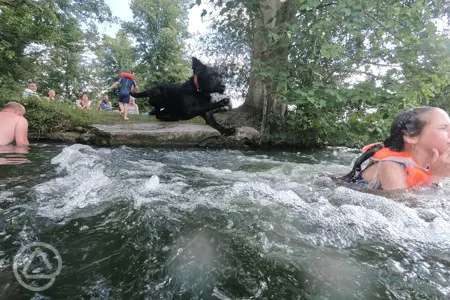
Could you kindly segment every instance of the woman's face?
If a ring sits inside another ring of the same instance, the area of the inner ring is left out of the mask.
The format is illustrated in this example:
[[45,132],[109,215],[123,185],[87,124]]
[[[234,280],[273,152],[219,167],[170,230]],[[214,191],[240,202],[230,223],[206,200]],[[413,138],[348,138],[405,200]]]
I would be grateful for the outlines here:
[[427,122],[423,129],[421,133],[418,137],[416,147],[420,147],[428,151],[432,151],[433,149],[437,149],[441,153],[445,152],[450,146],[450,119],[448,115],[445,111],[441,109],[436,108],[424,114],[424,118]]

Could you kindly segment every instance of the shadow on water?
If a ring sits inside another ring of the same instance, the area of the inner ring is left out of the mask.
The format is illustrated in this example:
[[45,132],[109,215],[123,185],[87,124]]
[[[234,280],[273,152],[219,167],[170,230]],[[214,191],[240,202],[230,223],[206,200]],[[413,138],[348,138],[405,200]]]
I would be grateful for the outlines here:
[[[280,153],[215,150],[135,149],[124,147],[113,149],[99,149],[86,146],[37,145],[26,157],[32,162],[13,168],[5,165],[0,180],[0,283],[0,298],[61,299],[66,298],[119,299],[443,299],[450,297],[450,215],[448,189],[425,191],[395,201],[383,195],[370,194],[337,185],[326,174],[345,174],[356,154],[351,150],[339,148],[311,153]],[[43,241],[59,249],[63,262],[63,269],[51,288],[42,292],[30,292],[19,285],[12,274],[12,259],[21,247],[34,241]]]

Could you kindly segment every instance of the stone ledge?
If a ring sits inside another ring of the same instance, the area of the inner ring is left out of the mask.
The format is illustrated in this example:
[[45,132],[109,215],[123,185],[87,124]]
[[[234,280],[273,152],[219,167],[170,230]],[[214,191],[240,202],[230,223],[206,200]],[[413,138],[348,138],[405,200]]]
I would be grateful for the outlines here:
[[203,141],[215,137],[219,137],[220,133],[211,127],[206,125],[165,122],[160,122],[156,123],[135,123],[131,124],[95,125],[91,125],[97,137],[108,141],[108,145],[152,146],[195,146],[199,144]]
[[240,127],[236,128],[236,134],[232,136],[223,136],[215,129],[207,125],[170,122],[159,122],[155,123],[128,123],[106,125],[102,124],[93,125],[85,130],[71,131],[50,133],[44,137],[36,138],[36,140],[47,140],[68,143],[80,143],[106,147],[123,145],[141,147],[188,147],[211,148],[233,148],[238,149],[259,147],[260,138],[259,132],[255,129],[250,127]]

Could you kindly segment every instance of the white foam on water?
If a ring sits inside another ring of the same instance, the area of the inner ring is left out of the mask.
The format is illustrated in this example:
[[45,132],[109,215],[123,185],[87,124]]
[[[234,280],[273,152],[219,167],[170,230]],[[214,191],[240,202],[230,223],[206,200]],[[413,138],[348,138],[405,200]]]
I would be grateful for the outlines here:
[[150,179],[145,182],[144,187],[145,190],[153,190],[157,188],[160,184],[160,181],[158,176],[155,175],[150,178]]
[[[349,222],[359,225],[360,229],[365,228],[364,232],[372,230],[370,226],[378,224],[380,228],[386,228],[394,238],[410,238],[427,242],[443,242],[448,243],[450,235],[448,233],[449,224],[448,204],[446,214],[440,207],[422,208],[411,208],[402,203],[398,203],[388,198],[360,192],[338,186],[333,196],[335,202],[339,202],[340,208],[327,203],[329,212],[334,211],[330,218],[342,219],[344,223]],[[311,182],[311,175],[330,170],[330,166],[286,163],[281,163],[281,165],[264,172],[253,172],[237,171],[229,174],[228,170],[223,171],[208,167],[189,166],[191,168],[204,173],[209,176],[222,177],[226,179],[231,178],[242,183],[233,187],[241,189],[247,185],[246,193],[253,193],[253,198],[265,203],[269,201],[284,199],[292,200],[282,194],[299,192],[298,190],[278,191],[279,196],[274,196],[274,189],[267,186],[271,182],[263,179],[275,179],[276,188],[291,186],[292,187],[299,186],[298,182]],[[426,215],[431,216],[441,216],[430,223],[421,217]],[[331,170],[340,170],[342,175],[344,171],[342,166],[333,165]],[[297,204],[301,203],[301,196],[293,201]],[[270,196],[270,200],[265,197],[256,197],[256,194]],[[317,186],[309,184],[310,188],[317,190]],[[289,181],[282,181],[283,176]],[[262,160],[253,158],[254,161]],[[443,201],[448,203],[447,199]]]
[[[335,191],[334,196],[344,204],[340,207],[350,207],[352,212],[345,214],[349,217],[357,212],[362,213],[365,211],[373,211],[378,213],[380,217],[375,219],[380,221],[382,226],[388,231],[391,238],[397,240],[411,239],[425,243],[437,244],[443,246],[450,245],[450,223],[448,219],[448,215],[446,215],[447,220],[441,217],[436,217],[431,222],[421,217],[421,211],[416,207],[408,207],[406,202],[399,202],[385,197],[359,192],[343,187],[338,187]],[[370,218],[362,220],[372,220]],[[420,195],[416,196],[420,199]]]
[[[205,205],[225,211],[238,211],[251,204],[256,211],[261,206],[284,212],[293,225],[286,222],[286,227],[290,234],[300,237],[315,245],[326,245],[336,247],[347,247],[365,240],[388,240],[398,242],[410,240],[447,248],[450,244],[450,207],[446,189],[423,195],[415,195],[419,204],[413,208],[406,202],[398,202],[382,196],[365,193],[338,186],[320,174],[329,170],[342,174],[346,171],[345,166],[333,164],[310,164],[279,161],[263,155],[246,157],[237,151],[211,152],[186,152],[186,158],[181,151],[165,153],[165,157],[177,168],[195,171],[202,180],[215,182],[209,186],[191,187],[188,183],[190,178],[182,173],[167,170],[168,164],[143,158],[127,162],[122,151],[140,152],[126,148],[117,150],[99,149],[81,145],[66,147],[51,161],[58,166],[59,176],[34,188],[39,205],[38,214],[57,219],[68,217],[78,210],[117,199],[132,201],[136,208],[155,202],[159,202],[185,210],[193,210],[199,205]],[[223,168],[217,167],[218,162],[234,158],[236,164],[256,164],[256,171],[234,170],[228,162]],[[213,161],[216,167],[205,166],[205,162]],[[260,162],[264,167],[260,172],[257,167]],[[270,220],[275,224],[283,220]]]
[[[97,214],[105,207],[119,201],[129,202],[138,210],[149,210],[153,213],[176,220],[181,216],[176,212],[191,212],[200,206],[212,208],[211,213],[223,212],[225,217],[224,230],[235,232],[250,231],[245,241],[261,250],[260,255],[299,262],[324,282],[354,291],[356,285],[348,280],[367,274],[366,265],[351,257],[338,255],[339,251],[359,250],[359,244],[378,245],[388,248],[392,246],[403,253],[405,257],[390,257],[374,266],[379,272],[402,278],[424,277],[430,279],[438,290],[444,295],[449,295],[447,271],[435,261],[424,256],[434,249],[441,257],[450,247],[450,212],[449,189],[444,185],[442,189],[422,191],[411,195],[411,200],[396,200],[384,195],[375,195],[336,185],[330,178],[322,175],[327,172],[337,175],[346,173],[349,167],[338,163],[324,162],[307,157],[313,164],[277,160],[266,155],[247,156],[238,151],[148,151],[129,148],[110,149],[97,149],[80,144],[64,148],[51,162],[57,167],[57,176],[33,188],[37,202],[37,213],[41,216],[62,222],[75,218]],[[203,263],[207,270],[215,259],[213,249],[203,257],[203,250],[208,248],[208,237],[196,238],[194,234],[190,239],[182,236],[176,248],[167,247],[166,252],[173,251],[174,263],[170,268],[170,277],[196,281],[191,275],[202,271],[197,262]],[[216,298],[227,299],[226,293],[217,288],[212,292]],[[255,295],[261,295],[268,286],[262,281],[260,286],[253,291]],[[14,198],[11,193],[0,192],[0,200]],[[28,231],[24,227],[22,240],[29,240],[34,238],[26,235]],[[340,150],[330,155],[339,157],[342,151],[349,156],[353,155]],[[371,278],[358,278],[363,283],[370,282]],[[329,250],[329,256],[317,252]],[[297,246],[306,244],[313,246],[303,248]],[[304,254],[309,247],[312,254]],[[188,246],[197,243],[203,247]],[[185,249],[180,255],[177,251],[181,248]]]
[[[196,198],[199,202],[223,209],[236,209],[235,204],[241,203],[242,199],[264,206],[277,206],[289,208],[290,213],[310,228],[316,228],[316,232],[310,232],[302,236],[314,244],[343,247],[348,247],[365,240],[380,240],[400,242],[407,240],[411,240],[436,246],[441,248],[450,246],[450,214],[448,200],[434,197],[434,202],[420,193],[413,195],[420,203],[425,203],[425,207],[409,207],[407,202],[398,202],[387,197],[366,193],[343,187],[339,187],[330,181],[324,180],[316,180],[318,175],[330,166],[279,162],[279,165],[262,172],[254,172],[222,170],[211,167],[183,166],[203,173],[207,176],[231,180],[235,183],[225,192],[203,190],[193,194],[190,198]],[[342,166],[333,166],[342,173]],[[319,187],[313,183],[318,181]],[[251,159],[257,161],[262,159]],[[304,198],[305,193],[308,198]]]
[[[34,187],[36,198],[39,204],[38,214],[52,219],[63,220],[79,210],[86,209],[92,206],[96,206],[103,202],[114,199],[115,190],[123,185],[120,179],[108,176],[109,171],[108,164],[112,164],[116,158],[110,149],[95,149],[91,147],[83,145],[73,145],[63,149],[61,153],[52,159],[51,163],[57,165],[58,177],[38,185]],[[117,193],[118,197],[122,194]]]
[[34,187],[36,198],[39,204],[38,211],[39,215],[64,222],[84,210],[83,216],[87,216],[91,213],[99,213],[88,209],[119,200],[124,201],[133,201],[136,208],[143,205],[181,195],[183,190],[187,186],[182,175],[178,175],[169,182],[161,182],[160,177],[164,172],[165,164],[157,161],[142,159],[131,160],[124,155],[123,151],[134,152],[127,148],[110,150],[106,149],[95,149],[89,146],[81,145],[73,145],[63,149],[61,153],[51,160],[52,164],[57,165],[58,176],[55,178]]
[[14,194],[12,191],[0,191],[0,203],[5,202],[13,202],[15,201]]
[[93,167],[98,165],[98,159],[102,157],[106,158],[107,156],[111,154],[111,150],[107,149],[103,149],[97,150],[89,146],[78,144],[63,148],[62,152],[51,160],[51,163],[59,166],[59,171],[65,170],[70,173],[70,171],[76,171],[76,169]]

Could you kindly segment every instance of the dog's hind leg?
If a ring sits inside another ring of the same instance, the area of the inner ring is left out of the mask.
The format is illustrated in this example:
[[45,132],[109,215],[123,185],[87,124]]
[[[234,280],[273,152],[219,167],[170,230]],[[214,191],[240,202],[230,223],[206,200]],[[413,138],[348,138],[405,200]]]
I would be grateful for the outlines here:
[[149,97],[153,95],[152,90],[146,90],[146,91],[135,93],[130,93],[132,97],[136,98],[140,98]]
[[208,125],[214,128],[220,132],[223,135],[229,136],[234,134],[236,131],[236,129],[232,127],[225,127],[219,124],[214,117],[213,112],[209,111],[207,112],[206,112],[201,115],[202,117]]
[[164,97],[163,92],[160,87],[155,87],[148,90],[138,93],[131,93],[131,97],[132,96],[136,98],[148,98],[148,101],[149,105],[154,107],[154,109],[152,113],[154,115],[158,114],[159,110],[163,107],[164,107]]
[[163,92],[159,87],[156,87],[149,89],[142,92],[135,93],[131,93],[129,94],[135,98],[143,98],[147,97],[150,99],[150,102],[153,102],[151,101],[152,99],[156,99],[154,101],[158,101],[157,99],[162,98],[163,94]]

